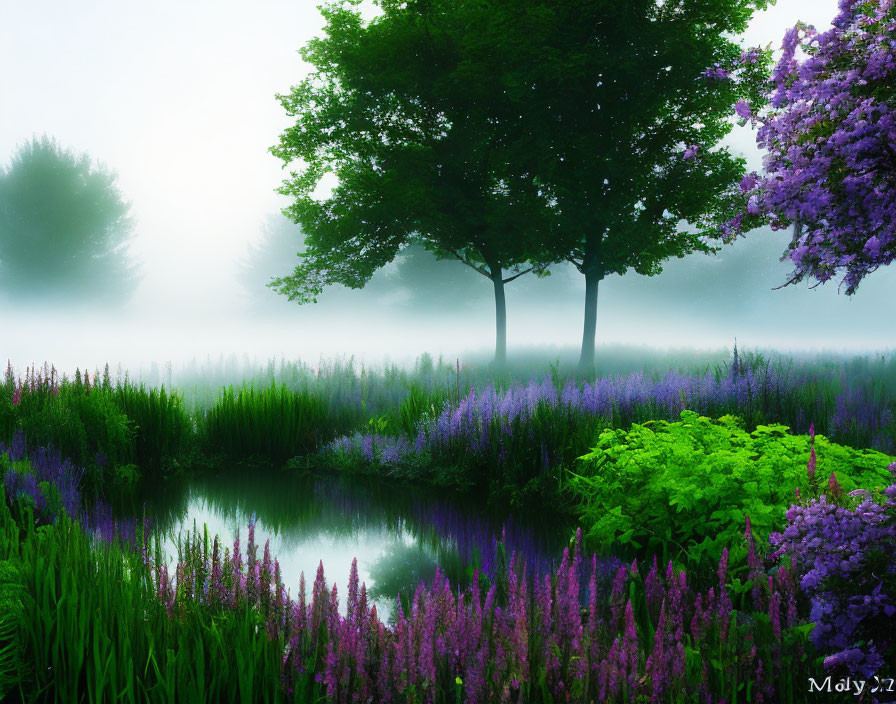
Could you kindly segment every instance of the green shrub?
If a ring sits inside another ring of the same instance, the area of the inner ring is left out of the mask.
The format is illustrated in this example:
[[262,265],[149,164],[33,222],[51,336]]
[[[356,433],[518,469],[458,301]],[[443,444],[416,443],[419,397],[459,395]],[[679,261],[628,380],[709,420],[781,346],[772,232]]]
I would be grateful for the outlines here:
[[51,445],[78,465],[88,468],[96,463],[96,455],[100,453],[106,456],[112,465],[133,461],[133,443],[132,430],[127,415],[119,409],[113,401],[110,394],[99,388],[90,389],[78,383],[66,383],[61,386],[56,394],[49,392],[23,393],[20,402],[15,410],[18,422],[31,446],[44,446]]
[[[784,425],[759,426],[753,433],[746,432],[732,415],[713,420],[685,410],[679,422],[654,421],[633,425],[630,430],[604,430],[592,452],[579,459],[578,472],[571,475],[569,487],[579,500],[581,516],[590,541],[604,546],[623,544],[640,549],[680,551],[678,556],[697,563],[716,562],[725,546],[732,546],[732,560],[736,563],[747,554],[742,535],[746,516],[750,517],[757,539],[765,541],[772,530],[783,528],[784,510],[795,501],[795,489],[805,493],[808,487],[807,464],[810,454],[810,437],[790,434]],[[816,436],[817,476],[824,483],[833,472],[844,491],[884,488],[890,478],[887,466],[894,460],[880,452],[854,449],[832,443],[822,436]]]

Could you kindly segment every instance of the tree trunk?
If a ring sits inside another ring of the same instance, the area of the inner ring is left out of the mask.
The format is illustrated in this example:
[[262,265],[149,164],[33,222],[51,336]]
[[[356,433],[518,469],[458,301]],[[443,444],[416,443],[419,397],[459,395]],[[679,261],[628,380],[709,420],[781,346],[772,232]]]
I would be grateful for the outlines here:
[[579,375],[585,377],[595,375],[595,350],[598,294],[598,287],[603,275],[600,264],[599,255],[596,247],[586,245],[585,260],[583,264],[583,271],[586,285],[585,294],[584,321],[582,343],[578,369]]
[[502,267],[498,265],[489,267],[494,289],[496,334],[495,339],[495,347],[494,366],[499,367],[506,366],[507,356],[507,323],[505,291],[503,278]]

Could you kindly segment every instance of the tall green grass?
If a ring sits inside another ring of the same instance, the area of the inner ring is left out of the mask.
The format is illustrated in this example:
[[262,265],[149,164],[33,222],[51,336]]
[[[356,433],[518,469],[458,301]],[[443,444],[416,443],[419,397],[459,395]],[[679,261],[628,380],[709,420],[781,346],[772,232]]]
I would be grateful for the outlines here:
[[26,511],[18,527],[0,490],[0,564],[16,565],[21,617],[14,621],[16,650],[13,659],[13,677],[3,656],[4,621],[0,621],[0,682],[15,680],[14,692],[25,702],[246,702],[317,701],[314,683],[310,679],[291,696],[285,695],[280,679],[285,642],[269,638],[257,612],[246,608],[213,610],[196,601],[169,618],[163,601],[157,598],[149,569],[142,556],[118,544],[99,543],[86,535],[78,524],[63,516],[54,525],[35,528]]
[[201,425],[204,443],[210,452],[223,454],[233,459],[243,459],[254,456],[279,461],[310,453],[335,436],[339,429],[338,424],[331,418],[326,403],[306,393],[289,390],[285,385],[272,385],[266,388],[244,387],[237,391],[230,387],[225,389],[218,401],[206,414]]
[[166,464],[176,460],[186,452],[194,430],[193,422],[185,410],[181,397],[175,393],[167,393],[164,387],[157,389],[127,384],[116,387],[112,392],[112,401],[126,416],[132,425],[134,459],[144,472],[158,473],[166,469]]

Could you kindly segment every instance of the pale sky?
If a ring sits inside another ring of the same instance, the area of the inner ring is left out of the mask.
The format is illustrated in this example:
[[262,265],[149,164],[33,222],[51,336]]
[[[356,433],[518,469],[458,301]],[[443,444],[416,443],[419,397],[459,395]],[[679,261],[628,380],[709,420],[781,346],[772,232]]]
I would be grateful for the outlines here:
[[[274,191],[284,175],[279,161],[267,152],[288,121],[274,95],[299,82],[307,70],[296,51],[323,27],[316,0],[234,2],[230,0],[159,0],[149,3],[126,0],[0,0],[0,162],[5,164],[18,144],[34,135],[49,134],[68,147],[87,152],[118,172],[120,189],[132,203],[137,224],[133,250],[143,264],[143,279],[131,307],[129,323],[98,318],[88,328],[58,319],[51,335],[44,321],[17,318],[15,311],[0,311],[0,356],[12,356],[17,363],[76,358],[90,364],[105,361],[157,360],[232,352],[313,356],[337,353],[409,355],[455,349],[459,338],[478,348],[491,344],[489,304],[460,331],[458,322],[433,318],[432,325],[410,327],[396,317],[363,326],[350,306],[338,314],[298,310],[287,329],[245,320],[235,264],[259,234],[261,221],[286,203]],[[667,329],[638,327],[647,311],[624,309],[625,291],[636,287],[663,297],[663,280],[606,282],[599,315],[601,340],[728,345],[733,333],[758,345],[777,343],[785,347],[896,346],[894,270],[876,273],[850,302],[830,285],[823,291],[781,291],[768,310],[749,310],[733,321],[725,306],[687,313],[695,329],[685,334],[667,319]],[[578,344],[582,302],[578,293],[551,309],[509,310],[511,344],[540,343]],[[781,0],[752,22],[745,44],[779,44],[785,30],[800,19],[826,29],[836,12],[836,0]],[[787,311],[823,310],[827,328],[823,334],[803,316],[782,326]],[[756,167],[759,162],[751,133],[746,128],[735,135],[734,144]],[[763,283],[761,305],[768,306],[767,288]],[[870,330],[867,321],[877,319],[881,328]]]

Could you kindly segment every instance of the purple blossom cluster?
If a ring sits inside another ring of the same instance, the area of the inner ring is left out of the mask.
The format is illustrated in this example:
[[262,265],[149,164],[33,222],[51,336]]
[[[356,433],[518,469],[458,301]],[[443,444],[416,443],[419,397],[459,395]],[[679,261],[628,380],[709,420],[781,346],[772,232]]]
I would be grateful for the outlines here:
[[232,551],[194,537],[182,545],[174,576],[163,562],[150,563],[156,592],[172,618],[196,608],[225,609],[247,608],[258,615],[264,633],[284,644],[282,683],[291,692],[298,677],[310,674],[325,688],[328,701],[431,701],[457,698],[470,703],[526,700],[534,687],[543,687],[555,701],[659,701],[684,694],[701,701],[717,701],[731,682],[751,682],[755,701],[775,701],[775,685],[791,668],[790,628],[797,623],[792,578],[785,568],[763,578],[758,605],[772,622],[773,640],[759,642],[752,629],[753,619],[739,616],[728,594],[727,550],[719,566],[718,583],[706,592],[695,592],[684,572],[654,564],[644,579],[636,562],[618,567],[609,593],[599,590],[600,566],[596,556],[584,565],[580,530],[573,549],[565,549],[556,570],[533,581],[527,579],[527,565],[513,554],[504,573],[489,581],[477,573],[467,589],[455,588],[440,570],[429,585],[420,584],[408,602],[398,602],[393,624],[382,623],[353,562],[342,615],[337,586],[327,584],[321,563],[308,596],[303,574],[295,600],[283,586],[280,568],[266,544],[260,561],[250,522],[245,560],[237,536]]
[[540,382],[533,381],[526,385],[515,384],[501,391],[491,384],[478,391],[474,388],[456,404],[448,404],[436,418],[422,423],[413,442],[401,438],[359,434],[339,438],[329,446],[330,450],[359,455],[366,461],[393,464],[405,460],[408,455],[425,451],[438,453],[461,441],[473,454],[492,449],[496,438],[511,437],[544,410],[557,411],[559,420],[567,421],[572,416],[600,417],[608,421],[644,416],[675,418],[686,408],[702,413],[721,406],[745,406],[765,393],[777,390],[778,380],[774,374],[758,374],[747,368],[740,374],[717,379],[713,374],[690,375],[672,371],[655,379],[641,372],[623,376],[597,378],[593,384],[569,379],[560,391],[548,375]]
[[824,495],[803,505],[794,505],[787,512],[788,527],[782,532],[771,535],[771,543],[777,547],[776,556],[787,555],[796,571],[801,575],[800,586],[811,598],[812,640],[817,648],[828,655],[825,666],[869,679],[883,666],[886,655],[896,653],[896,604],[892,596],[896,583],[896,462],[890,466],[895,482],[884,490],[885,503],[877,504],[867,490],[851,492],[863,500],[854,509],[845,505],[845,497],[832,486],[832,500]]
[[783,40],[782,55],[772,75],[769,109],[759,115],[747,104],[738,105],[738,115],[758,125],[757,142],[765,151],[763,178],[752,175],[741,186],[749,200],[746,218],[728,224],[732,235],[748,226],[769,222],[775,230],[794,226],[794,237],[787,254],[794,265],[793,283],[809,276],[823,283],[842,271],[847,294],[853,293],[865,275],[896,259],[896,35],[896,5],[890,0],[840,0],[839,11],[830,30],[818,34],[812,27],[799,24],[788,31]]
[[419,453],[423,451],[424,447],[420,439],[412,443],[402,436],[385,436],[377,434],[364,434],[357,432],[356,434],[339,437],[326,448],[330,451],[341,453],[355,457],[366,463],[377,463],[385,465],[396,465],[401,463],[412,453]]

